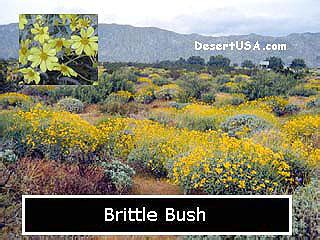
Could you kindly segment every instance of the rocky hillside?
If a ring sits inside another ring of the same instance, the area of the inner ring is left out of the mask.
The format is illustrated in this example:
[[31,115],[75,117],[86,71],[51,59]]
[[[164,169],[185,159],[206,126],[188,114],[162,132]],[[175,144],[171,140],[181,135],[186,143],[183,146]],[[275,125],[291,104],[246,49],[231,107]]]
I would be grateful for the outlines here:
[[[196,34],[181,34],[157,28],[150,27],[144,28],[126,25],[108,24],[99,24],[99,61],[146,62],[154,62],[164,60],[174,60],[182,57],[187,58],[193,55],[199,55],[207,59],[212,55],[221,54],[230,58],[233,63],[241,63],[243,60],[248,59],[258,62],[264,59],[268,56],[280,56],[286,63],[290,63],[294,58],[304,58],[309,66],[320,66],[320,33],[295,33],[282,37],[276,37],[264,36],[253,34],[245,35],[214,37],[204,36]],[[262,47],[267,43],[287,43],[287,51],[233,51],[229,50],[223,51],[194,51],[194,41],[205,43],[226,43],[238,41],[249,41],[254,44],[257,40]],[[10,24],[8,25],[0,25],[0,58],[18,57],[18,29],[17,24]]]

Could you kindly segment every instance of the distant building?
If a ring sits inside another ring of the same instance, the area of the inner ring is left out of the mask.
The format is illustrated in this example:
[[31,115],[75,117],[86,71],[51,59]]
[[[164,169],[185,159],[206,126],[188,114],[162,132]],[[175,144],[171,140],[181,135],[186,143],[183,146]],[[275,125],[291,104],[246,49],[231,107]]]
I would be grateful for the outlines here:
[[263,69],[268,69],[269,67],[269,61],[265,60],[264,61],[260,61],[259,63],[259,67]]

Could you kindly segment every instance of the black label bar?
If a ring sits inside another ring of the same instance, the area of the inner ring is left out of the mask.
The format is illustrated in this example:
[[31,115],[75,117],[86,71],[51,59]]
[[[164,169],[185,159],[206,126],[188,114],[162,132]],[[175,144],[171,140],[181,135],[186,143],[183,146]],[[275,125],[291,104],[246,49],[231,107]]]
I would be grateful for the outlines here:
[[193,235],[226,235],[290,235],[291,231],[292,201],[290,196],[250,196],[222,195],[218,196],[208,195],[155,195],[157,196],[147,195],[100,196],[88,195],[59,196],[55,195],[35,196],[23,196],[23,235],[30,235],[184,235],[188,234]]

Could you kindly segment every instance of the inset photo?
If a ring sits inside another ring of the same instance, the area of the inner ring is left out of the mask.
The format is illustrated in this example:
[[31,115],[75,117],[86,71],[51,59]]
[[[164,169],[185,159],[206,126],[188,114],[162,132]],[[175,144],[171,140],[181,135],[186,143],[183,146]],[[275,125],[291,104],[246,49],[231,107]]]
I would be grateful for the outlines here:
[[95,14],[19,14],[19,71],[22,77],[22,84],[31,85],[37,84],[46,85],[92,85],[98,80],[98,16]]

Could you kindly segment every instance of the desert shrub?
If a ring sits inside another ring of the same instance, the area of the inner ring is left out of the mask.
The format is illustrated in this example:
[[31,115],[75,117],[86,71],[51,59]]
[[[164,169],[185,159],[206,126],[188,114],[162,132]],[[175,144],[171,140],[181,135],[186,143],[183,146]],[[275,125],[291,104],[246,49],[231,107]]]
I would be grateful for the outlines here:
[[122,68],[116,71],[115,71],[111,74],[106,73],[106,72],[102,74],[98,82],[98,87],[104,92],[108,95],[112,93],[113,92],[122,91],[126,91],[133,92],[134,90],[134,83],[137,82],[137,77],[134,73],[134,72],[129,69],[125,68]]
[[166,125],[173,125],[178,128],[186,128],[190,130],[206,131],[207,130],[217,130],[219,127],[219,120],[217,116],[213,115],[205,115],[205,116],[190,114],[187,112],[184,113],[185,108],[188,108],[189,104],[173,104],[173,108],[157,110],[157,109],[153,110],[149,115],[149,119],[159,122]]
[[5,165],[10,164],[14,164],[18,159],[17,155],[15,154],[13,150],[9,149],[0,149],[0,162],[1,162]]
[[159,90],[155,91],[155,96],[157,99],[168,100],[176,99],[179,95],[181,91],[182,91],[180,87],[175,84],[169,84],[161,86]]
[[5,137],[6,133],[6,132],[11,124],[14,122],[15,114],[13,111],[6,110],[8,111],[2,110],[4,111],[0,111],[0,140]]
[[69,85],[71,86],[58,86],[54,89],[52,91],[48,91],[48,100],[52,103],[56,102],[60,99],[66,97],[72,97],[73,95],[73,89],[77,86],[73,86]]
[[177,127],[182,128],[187,128],[191,130],[205,131],[208,130],[217,130],[218,122],[215,116],[193,116],[183,115],[185,116],[181,116],[180,120],[178,122]]
[[286,76],[282,74],[278,73],[270,72],[259,72],[259,73],[243,84],[240,91],[247,96],[249,100],[252,100],[269,96],[287,95],[290,90],[297,85],[298,81],[297,79],[290,75]]
[[231,105],[237,106],[238,105],[242,104],[246,101],[246,97],[242,94],[233,94],[231,99],[230,101]]
[[92,165],[86,166],[84,171],[80,172],[78,164],[61,163],[51,160],[21,159],[18,163],[16,173],[24,181],[21,181],[21,191],[25,194],[99,194],[109,194],[115,192],[111,182],[105,178],[104,169],[101,167]]
[[41,97],[45,97],[49,95],[52,91],[56,90],[57,87],[56,86],[48,85],[25,85],[21,91],[20,92],[24,94],[34,96]]
[[319,147],[320,127],[320,116],[304,115],[288,120],[283,126],[283,129],[286,133],[290,139],[296,140],[300,140],[304,143],[313,145],[315,147]]
[[48,94],[48,101],[52,103],[56,102],[60,99],[66,97],[72,97],[81,100],[82,102],[89,103],[96,103],[100,102],[104,100],[108,93],[104,92],[104,89],[101,89],[97,87],[99,86],[89,85],[70,86],[72,85],[68,86],[56,86],[56,88],[52,90],[48,91],[47,96]]
[[215,80],[216,80],[217,83],[221,85],[227,83],[231,81],[231,79],[229,75],[221,75],[217,76]]
[[289,115],[294,114],[299,112],[301,108],[297,105],[295,104],[289,104],[285,106],[284,110],[284,114],[288,114]]
[[167,85],[171,83],[171,81],[169,79],[161,77],[154,77],[156,78],[152,78],[153,85],[154,84],[160,86]]
[[281,155],[273,151],[258,144],[254,144],[249,140],[238,139],[224,135],[220,135],[220,137],[216,136],[207,143],[196,147],[191,151],[172,163],[170,174],[174,182],[182,186],[188,194],[194,190],[211,194],[266,194],[284,192],[292,183],[289,165],[284,160]]
[[187,193],[194,190],[215,194],[252,194],[281,193],[293,188],[296,184],[291,172],[292,170],[284,158],[283,155],[259,144],[255,144],[251,139],[238,139],[216,131],[191,131],[185,128],[179,129],[147,120],[141,120],[126,118],[114,118],[101,123],[98,128],[110,149],[110,154],[117,158],[127,159],[134,168],[145,172],[150,171],[159,177],[167,174],[170,179],[184,188]]
[[188,103],[183,103],[175,102],[171,102],[170,101],[169,106],[172,107],[176,109],[181,109],[187,106],[188,105],[190,104]]
[[100,165],[102,166],[104,170],[105,176],[111,180],[111,182],[115,187],[118,193],[124,193],[129,191],[131,187],[133,182],[132,178],[135,173],[135,171],[129,166],[117,160],[113,160],[115,161],[108,162],[104,162]]
[[224,107],[210,106],[202,104],[189,104],[181,108],[170,108],[152,109],[149,114],[149,118],[159,122],[180,128],[187,128],[191,130],[216,130],[220,129],[221,125],[228,118],[240,114],[256,115],[258,117],[262,119],[271,125],[278,125],[278,119],[271,113],[269,108],[257,108],[256,103],[251,103],[249,102],[238,106],[230,106]]
[[176,82],[183,90],[179,97],[181,101],[187,102],[191,100],[190,99],[194,98],[195,99],[201,99],[201,95],[207,92],[212,88],[211,83],[207,80],[203,80],[199,79],[199,76],[194,74],[190,74],[184,76]]
[[201,101],[205,102],[206,103],[211,104],[215,102],[215,92],[211,92],[209,93],[205,93],[201,95]]
[[105,103],[109,102],[113,102],[115,101],[120,103],[125,104],[132,100],[133,100],[133,94],[127,91],[117,91],[119,92],[114,92],[112,93],[106,98]]
[[142,105],[142,104],[136,102],[120,103],[122,102],[108,100],[99,106],[100,111],[104,113],[114,114],[125,115],[136,114],[144,109],[144,108]]
[[236,115],[228,118],[226,121],[221,124],[221,129],[226,132],[230,136],[234,137],[249,136],[268,127],[268,124],[262,119],[261,119],[254,115],[242,114],[238,115]]
[[308,97],[314,95],[318,94],[317,93],[317,90],[315,89],[310,88],[306,88],[302,86],[300,86],[295,88],[294,88],[290,90],[289,95],[292,96],[301,96]]
[[[80,154],[83,157],[89,157],[97,151],[99,146],[98,129],[94,126],[90,124],[77,115],[66,112],[58,112],[48,109],[44,109],[37,107],[27,111],[19,111],[13,114],[13,119],[5,131],[5,139],[14,143],[15,151],[20,157],[35,154],[39,157],[45,157],[49,159],[66,160],[71,160]],[[90,157],[89,161],[94,161],[94,157]]]
[[71,113],[79,113],[83,112],[84,106],[84,105],[80,100],[73,98],[67,97],[58,101],[57,105],[61,110],[70,112]]
[[103,112],[112,114],[129,115],[127,114],[137,113],[141,108],[140,104],[132,102],[133,98],[133,96],[130,92],[126,91],[119,91],[117,92],[111,93],[107,98],[100,106],[100,110]]
[[320,209],[320,200],[319,179],[313,179],[310,184],[304,187],[301,187],[296,190],[293,195],[293,236],[299,238],[311,239],[315,239],[319,238],[320,232],[319,226],[320,224],[320,215],[319,217]]
[[106,94],[102,88],[101,90],[98,86],[86,85],[79,85],[81,86],[74,87],[72,90],[71,96],[74,98],[81,100],[82,102],[89,103],[96,103],[101,102],[105,99],[106,95]]
[[278,97],[272,96],[271,97],[267,97],[265,98],[259,99],[259,101],[268,106],[275,115],[280,116],[284,115],[286,112],[286,107],[289,103],[288,100],[282,97]]
[[7,109],[11,107],[29,107],[32,102],[32,100],[29,96],[22,94],[14,92],[9,92],[11,93],[6,93],[0,94],[0,108],[3,109]]
[[162,151],[161,146],[161,142],[155,141],[151,141],[153,142],[144,142],[140,144],[130,152],[127,158],[128,159],[128,163],[132,165],[137,171],[144,172],[150,172],[156,176],[159,177],[164,177],[167,175],[167,171],[164,165],[165,160],[164,155],[160,152]]
[[155,98],[154,92],[151,88],[149,91],[144,91],[139,93],[135,95],[135,100],[140,103],[147,104],[151,103]]
[[320,108],[320,97],[318,97],[316,98],[311,100],[306,104],[307,108]]

